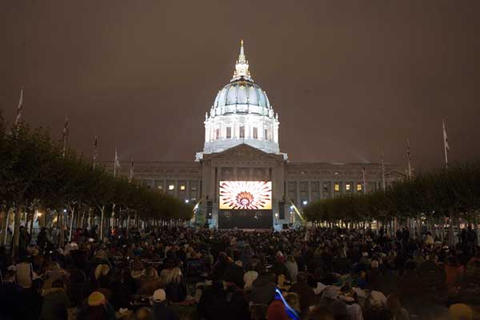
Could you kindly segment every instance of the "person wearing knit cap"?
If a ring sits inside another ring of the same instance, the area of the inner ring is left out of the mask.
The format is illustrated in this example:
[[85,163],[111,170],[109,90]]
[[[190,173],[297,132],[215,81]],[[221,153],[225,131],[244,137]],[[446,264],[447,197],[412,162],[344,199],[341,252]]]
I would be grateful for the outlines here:
[[460,303],[455,303],[457,304],[452,304],[449,308],[449,312],[452,318],[452,320],[472,320],[473,318],[473,312],[471,308],[468,305]]
[[274,300],[269,306],[267,310],[267,319],[270,320],[288,320],[289,318],[285,309],[285,308],[284,304],[280,301],[278,300]]
[[110,320],[111,319],[115,319],[115,311],[111,305],[107,301],[105,295],[98,291],[93,291],[89,296],[87,300],[87,304],[80,312],[77,318],[79,320],[102,319]]
[[89,296],[87,300],[88,305],[92,307],[97,307],[103,305],[105,305],[106,301],[105,297],[102,293],[98,291],[93,291]]

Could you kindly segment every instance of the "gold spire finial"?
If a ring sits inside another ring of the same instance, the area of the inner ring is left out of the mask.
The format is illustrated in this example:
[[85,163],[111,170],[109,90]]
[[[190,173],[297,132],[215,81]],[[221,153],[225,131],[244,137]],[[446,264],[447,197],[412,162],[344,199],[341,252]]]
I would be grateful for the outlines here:
[[242,77],[251,80],[250,75],[248,62],[245,55],[244,50],[244,46],[243,39],[241,39],[240,46],[240,52],[235,68],[234,76],[232,80]]

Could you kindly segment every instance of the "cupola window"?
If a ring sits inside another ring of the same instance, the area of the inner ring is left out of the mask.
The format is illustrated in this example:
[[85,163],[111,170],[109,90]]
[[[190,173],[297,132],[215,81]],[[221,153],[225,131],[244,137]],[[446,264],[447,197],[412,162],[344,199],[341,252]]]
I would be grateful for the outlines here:
[[258,139],[258,129],[259,128],[255,127],[253,129],[253,139]]
[[226,137],[227,139],[231,139],[232,137],[232,129],[231,127],[227,127],[226,130]]
[[244,126],[240,126],[239,129],[239,137],[242,139],[246,138],[245,137],[245,128]]

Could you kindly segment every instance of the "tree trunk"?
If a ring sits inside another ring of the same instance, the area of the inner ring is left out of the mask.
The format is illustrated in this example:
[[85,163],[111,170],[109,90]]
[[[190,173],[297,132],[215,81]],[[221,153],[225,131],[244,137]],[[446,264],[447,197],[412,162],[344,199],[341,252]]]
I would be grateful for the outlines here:
[[69,241],[72,241],[73,227],[73,223],[75,216],[75,208],[76,207],[72,206],[71,211],[71,216],[69,236]]
[[453,211],[450,211],[449,214],[449,222],[450,226],[449,226],[448,245],[450,246],[454,246],[455,244],[454,224],[454,216]]
[[33,227],[35,216],[35,211],[33,211],[32,214],[32,218],[30,222],[30,234],[33,239]]
[[100,225],[100,229],[99,236],[100,240],[103,240],[104,232],[104,218],[105,206],[103,206],[100,208],[101,214]]
[[19,248],[19,242],[20,236],[19,232],[21,219],[21,213],[22,205],[18,205],[15,211],[14,222],[13,242],[12,249],[12,257],[15,259],[18,254]]
[[3,244],[1,245],[6,245],[8,240],[8,232],[10,213],[11,209],[9,207],[5,212],[5,223],[3,226],[3,230],[4,232],[1,243]]
[[59,248],[62,248],[64,245],[64,239],[65,221],[65,212],[62,210],[60,210],[59,213],[59,230],[60,228],[59,236],[58,245],[59,243]]

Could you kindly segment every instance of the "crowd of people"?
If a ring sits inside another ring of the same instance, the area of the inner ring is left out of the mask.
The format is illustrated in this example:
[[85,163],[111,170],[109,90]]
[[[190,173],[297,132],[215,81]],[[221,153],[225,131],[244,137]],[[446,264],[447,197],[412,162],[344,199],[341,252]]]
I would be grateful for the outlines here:
[[210,230],[206,228],[168,227],[142,230],[113,228],[101,242],[97,237],[96,228],[75,230],[70,241],[63,246],[55,246],[45,228],[33,240],[23,228],[18,258],[12,258],[5,248],[0,248],[1,285],[0,290],[0,319],[163,319],[168,320],[181,319],[232,320],[255,319],[282,320],[286,319],[343,320],[474,319],[480,317],[480,252],[475,231],[470,228],[461,233],[459,243],[454,247],[449,247],[427,232],[422,239],[414,239],[406,227],[392,236],[383,230],[363,230],[304,228],[279,232],[255,230]]

